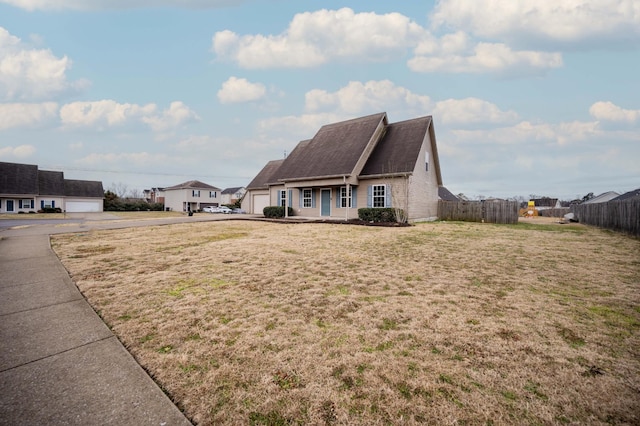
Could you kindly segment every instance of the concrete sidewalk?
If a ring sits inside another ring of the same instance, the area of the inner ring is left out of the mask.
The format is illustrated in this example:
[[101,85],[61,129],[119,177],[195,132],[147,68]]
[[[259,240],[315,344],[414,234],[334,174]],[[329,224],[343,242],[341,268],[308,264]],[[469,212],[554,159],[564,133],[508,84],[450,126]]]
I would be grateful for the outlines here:
[[191,424],[131,356],[87,303],[49,246],[49,235],[4,236],[0,237],[0,425],[187,425]]

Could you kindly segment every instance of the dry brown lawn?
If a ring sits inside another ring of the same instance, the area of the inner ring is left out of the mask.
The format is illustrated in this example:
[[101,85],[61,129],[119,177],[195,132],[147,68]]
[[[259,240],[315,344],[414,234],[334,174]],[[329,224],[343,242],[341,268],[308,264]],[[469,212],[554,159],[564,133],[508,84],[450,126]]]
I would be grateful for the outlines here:
[[242,424],[284,425],[289,424],[338,425],[419,424],[640,424],[640,239],[577,225],[562,225],[532,221],[513,226],[466,223],[427,223],[401,229],[328,224],[284,224],[244,221],[224,221],[53,236],[53,247],[83,293],[128,349],[193,422],[199,425]]

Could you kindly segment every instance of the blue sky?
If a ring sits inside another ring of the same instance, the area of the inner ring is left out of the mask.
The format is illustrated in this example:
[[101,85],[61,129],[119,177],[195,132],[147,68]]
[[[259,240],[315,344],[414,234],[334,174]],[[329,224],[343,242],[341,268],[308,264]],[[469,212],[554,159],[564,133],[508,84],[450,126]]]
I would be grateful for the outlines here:
[[392,122],[428,115],[433,115],[444,184],[455,194],[504,197],[538,195],[565,199],[612,190],[623,192],[640,187],[640,3],[636,0],[453,0],[415,2],[252,0],[0,0],[0,161],[36,164],[42,169],[65,171],[66,178],[101,180],[106,188],[120,183],[137,190],[197,179],[221,188],[246,185],[268,160],[281,158],[301,140],[309,138],[324,124],[384,111]]

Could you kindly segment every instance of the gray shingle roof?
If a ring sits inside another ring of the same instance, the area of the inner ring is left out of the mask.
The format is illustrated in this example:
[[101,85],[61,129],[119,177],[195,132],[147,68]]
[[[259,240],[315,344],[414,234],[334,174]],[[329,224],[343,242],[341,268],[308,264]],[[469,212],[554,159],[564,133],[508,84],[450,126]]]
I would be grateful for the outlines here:
[[23,195],[38,194],[38,167],[34,165],[0,162],[0,193],[4,194]]
[[102,182],[98,181],[74,180],[64,179],[65,195],[68,196],[79,197],[100,198],[104,198],[104,191],[103,187]]
[[278,177],[277,173],[280,167],[284,163],[284,158],[279,160],[273,160],[268,162],[263,168],[246,187],[248,189],[267,189],[269,183],[276,183]]
[[610,201],[624,201],[634,199],[640,199],[640,188],[633,190],[625,193],[617,197]]
[[222,191],[221,194],[234,194],[241,190],[244,187],[233,187],[231,188],[227,188]]
[[414,170],[422,144],[431,123],[431,116],[428,116],[397,123],[394,123],[387,126],[387,131],[383,138],[377,145],[362,171],[361,176],[386,174],[393,173],[409,173]]
[[460,201],[457,196],[450,192],[447,188],[443,186],[439,186],[438,191],[438,195],[441,200],[446,201]]
[[301,142],[284,161],[278,172],[278,179],[283,180],[349,175],[353,173],[358,161],[371,141],[376,131],[382,124],[386,124],[386,112],[326,125],[322,127],[311,140]]
[[39,190],[39,195],[46,196],[65,196],[65,183],[64,176],[63,172],[38,170],[38,174]]
[[220,190],[220,188],[207,184],[197,180],[192,180],[173,186],[164,188],[165,191],[173,190],[188,189],[207,189]]

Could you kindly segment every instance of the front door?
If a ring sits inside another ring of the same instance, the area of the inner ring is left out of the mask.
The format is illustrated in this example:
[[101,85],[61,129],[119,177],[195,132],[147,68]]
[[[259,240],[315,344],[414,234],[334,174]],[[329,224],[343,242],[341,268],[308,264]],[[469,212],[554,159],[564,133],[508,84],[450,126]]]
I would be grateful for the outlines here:
[[321,216],[330,216],[331,212],[331,190],[329,189],[322,189],[321,192]]
[[9,212],[13,212],[14,210],[14,200],[7,200],[6,203],[6,211]]

